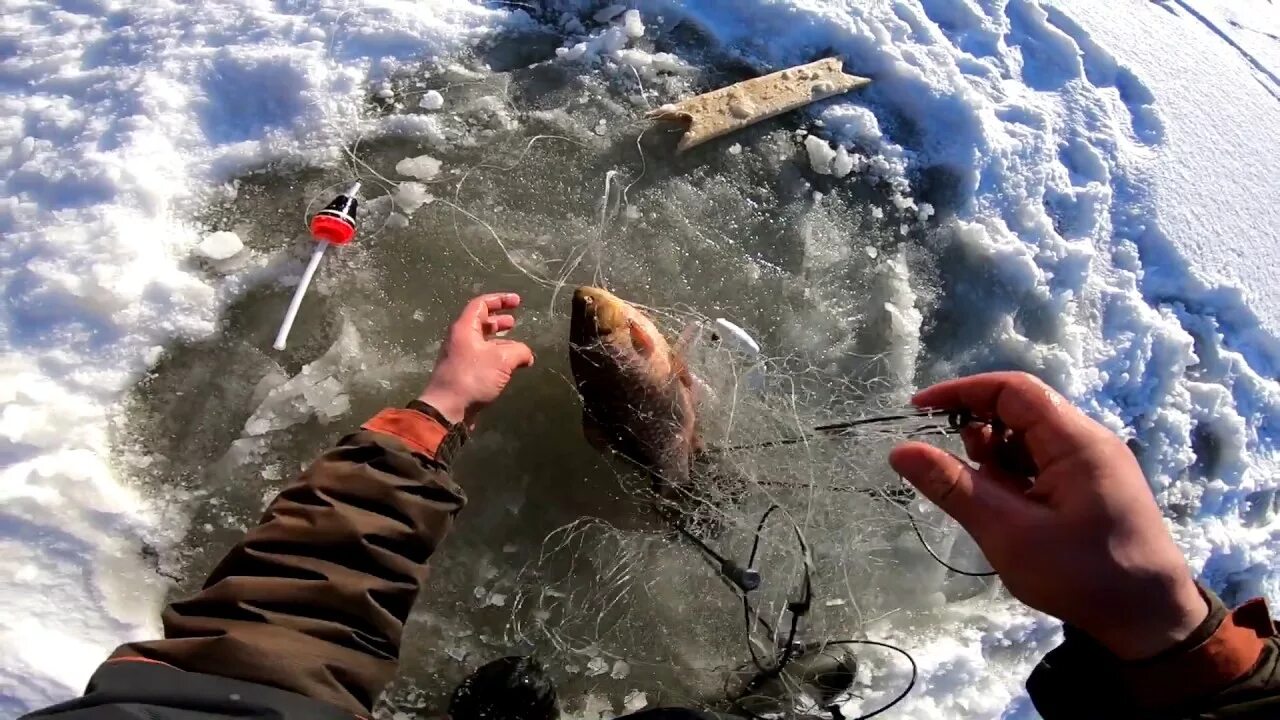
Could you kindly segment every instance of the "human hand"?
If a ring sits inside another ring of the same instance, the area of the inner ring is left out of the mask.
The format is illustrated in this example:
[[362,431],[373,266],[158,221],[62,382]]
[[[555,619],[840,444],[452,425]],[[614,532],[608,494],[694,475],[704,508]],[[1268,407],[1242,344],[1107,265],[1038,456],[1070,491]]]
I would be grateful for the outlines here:
[[499,397],[516,370],[533,365],[534,357],[529,347],[523,343],[493,336],[516,326],[516,318],[503,312],[513,310],[520,305],[520,297],[514,293],[494,293],[476,297],[467,304],[456,321],[451,325],[426,388],[417,399],[430,405],[452,422],[472,423],[476,414]]
[[979,375],[945,382],[923,390],[912,399],[913,405],[951,411],[965,410],[988,424],[972,424],[961,431],[966,450],[977,469],[951,454],[920,442],[906,442],[890,452],[890,463],[897,472],[966,528],[1016,599],[1085,631],[1121,659],[1151,658],[1189,635],[1206,618],[1209,608],[1194,583],[1183,556],[1174,543],[1139,466],[1124,442],[1039,380],[1024,373],[1003,372]]

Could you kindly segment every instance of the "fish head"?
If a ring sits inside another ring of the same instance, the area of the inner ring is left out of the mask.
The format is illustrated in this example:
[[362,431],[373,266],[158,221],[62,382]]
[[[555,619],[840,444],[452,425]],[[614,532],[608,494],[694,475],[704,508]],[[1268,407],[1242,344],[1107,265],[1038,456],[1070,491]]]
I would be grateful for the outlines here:
[[668,380],[673,372],[672,351],[665,337],[648,316],[632,304],[601,288],[585,286],[576,289],[573,298],[570,333],[571,345],[584,348],[596,345],[634,368],[643,368],[659,382]]

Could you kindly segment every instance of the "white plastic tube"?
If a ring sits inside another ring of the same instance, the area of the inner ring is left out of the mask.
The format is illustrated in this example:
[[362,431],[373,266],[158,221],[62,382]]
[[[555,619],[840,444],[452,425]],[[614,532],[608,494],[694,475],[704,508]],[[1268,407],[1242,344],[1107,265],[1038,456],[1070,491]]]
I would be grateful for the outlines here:
[[294,323],[301,304],[309,286],[330,243],[323,241],[318,241],[308,264],[296,289],[279,330],[273,346],[278,351],[285,350],[288,336]]

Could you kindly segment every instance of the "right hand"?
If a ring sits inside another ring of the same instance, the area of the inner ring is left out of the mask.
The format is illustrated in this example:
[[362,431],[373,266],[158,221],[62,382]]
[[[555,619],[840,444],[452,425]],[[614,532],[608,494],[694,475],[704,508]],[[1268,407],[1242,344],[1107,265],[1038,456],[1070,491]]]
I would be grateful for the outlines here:
[[515,318],[508,312],[519,307],[521,300],[516,293],[493,293],[474,298],[465,307],[456,321],[451,325],[426,388],[417,399],[430,405],[452,422],[472,423],[476,414],[499,397],[516,370],[533,365],[534,357],[530,348],[523,343],[494,336],[515,326]]
[[1015,598],[1086,632],[1122,659],[1150,658],[1188,636],[1206,618],[1209,608],[1195,585],[1184,558],[1165,527],[1161,513],[1133,455],[1121,439],[1085,415],[1044,383],[1025,373],[1004,372],[979,375],[942,383],[919,392],[911,401],[917,406],[952,411],[969,410],[976,419],[999,420],[1005,430],[994,433],[991,424],[966,427],[961,436],[976,469],[956,456],[920,442],[903,443],[890,453],[890,464],[904,478],[966,528]]

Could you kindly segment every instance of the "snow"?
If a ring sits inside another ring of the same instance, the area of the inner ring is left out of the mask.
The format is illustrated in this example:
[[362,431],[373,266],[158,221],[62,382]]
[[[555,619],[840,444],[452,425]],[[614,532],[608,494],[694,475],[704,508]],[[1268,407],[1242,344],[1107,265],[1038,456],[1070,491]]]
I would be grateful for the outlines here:
[[[831,180],[863,173],[884,183],[894,204],[935,225],[954,261],[955,293],[972,297],[972,316],[954,320],[970,341],[948,364],[917,367],[929,330],[906,257],[863,244],[856,250],[874,261],[878,280],[870,306],[900,343],[889,364],[902,383],[995,365],[1032,368],[1142,448],[1145,469],[1197,574],[1234,602],[1259,593],[1280,602],[1280,522],[1268,508],[1280,486],[1280,309],[1274,269],[1280,265],[1280,188],[1272,170],[1280,149],[1280,10],[1262,0],[1166,0],[1160,3],[904,0],[889,8],[853,0],[742,1],[644,0],[628,6],[586,3],[558,19],[569,36],[557,53],[559,62],[620,63],[642,74],[690,72],[688,61],[643,45],[657,16],[693,18],[721,46],[764,68],[810,61],[816,48],[842,55],[847,69],[876,79],[868,89],[813,106],[803,146],[813,172]],[[211,277],[193,256],[221,262],[245,252],[235,233],[205,234],[194,218],[209,202],[234,194],[231,178],[275,161],[330,166],[359,134],[388,131],[439,138],[434,116],[375,119],[362,111],[368,94],[395,94],[385,80],[397,67],[457,53],[501,27],[532,22],[522,11],[442,0],[371,0],[354,9],[347,3],[166,2],[62,5],[44,0],[13,0],[0,19],[0,227],[5,300],[0,309],[0,571],[0,714],[6,717],[74,695],[114,644],[159,633],[158,612],[166,589],[138,548],[179,533],[110,461],[109,424],[124,394],[172,339],[208,336],[244,281]],[[867,632],[912,648],[923,675],[898,714],[920,718],[1034,718],[1021,684],[1035,661],[1061,638],[1056,624],[997,595],[940,606],[926,629],[885,620]],[[350,408],[345,389],[371,351],[346,326],[332,349],[294,374],[268,375],[255,394],[255,410],[227,460],[251,461],[263,434],[300,422],[335,420]],[[871,710],[905,680],[902,668],[885,658],[860,707]],[[421,182],[403,182],[394,194],[400,221],[433,199]],[[424,154],[398,163],[396,172],[423,182],[437,177],[442,163]],[[504,126],[515,121],[480,103],[471,109]],[[443,95],[429,90],[419,103],[428,111],[444,108]],[[595,656],[586,670],[592,677],[619,670]],[[477,587],[477,598],[500,608],[508,598]],[[927,168],[936,182],[922,189],[918,174]]]

